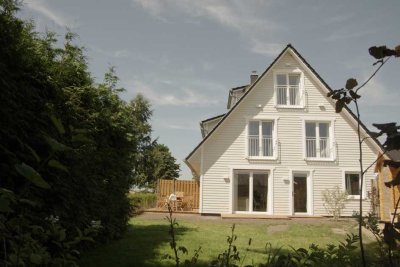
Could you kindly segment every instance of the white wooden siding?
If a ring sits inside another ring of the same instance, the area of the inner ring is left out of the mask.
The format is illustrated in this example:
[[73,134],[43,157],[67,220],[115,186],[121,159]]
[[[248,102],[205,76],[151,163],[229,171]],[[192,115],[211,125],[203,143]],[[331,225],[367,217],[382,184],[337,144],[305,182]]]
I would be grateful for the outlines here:
[[[304,88],[306,92],[306,108],[300,109],[275,108],[273,70],[263,77],[223,123],[203,145],[204,157],[203,167],[202,208],[202,213],[228,213],[231,209],[230,205],[231,201],[230,183],[234,181],[230,173],[231,166],[244,166],[254,164],[270,169],[274,167],[273,196],[273,214],[278,215],[290,215],[290,184],[285,178],[289,179],[290,171],[302,170],[313,171],[313,215],[327,215],[322,198],[323,190],[343,185],[343,170],[353,170],[358,168],[358,147],[356,130],[344,114],[336,114],[331,101],[326,97],[326,93],[315,83],[288,51],[275,65],[272,69],[301,69],[304,74]],[[278,132],[277,137],[281,145],[280,150],[279,160],[251,162],[245,158],[246,126],[246,119],[253,118],[257,116],[273,116],[280,117],[277,121]],[[334,120],[334,134],[337,145],[337,157],[335,161],[325,162],[313,162],[304,160],[303,145],[304,131],[303,120],[317,117],[324,120]],[[375,160],[376,156],[371,146],[364,145],[364,157],[365,167]],[[358,210],[358,200],[349,200],[346,204],[344,215],[349,215]],[[365,177],[366,191],[370,191],[370,180],[373,176],[372,168]],[[370,207],[369,202],[365,201],[365,212]]]

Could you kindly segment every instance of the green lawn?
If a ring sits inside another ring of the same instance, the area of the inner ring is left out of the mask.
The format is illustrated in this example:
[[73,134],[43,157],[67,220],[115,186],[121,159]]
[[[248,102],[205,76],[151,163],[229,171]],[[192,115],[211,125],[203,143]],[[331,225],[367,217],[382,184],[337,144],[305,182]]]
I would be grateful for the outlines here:
[[[199,259],[200,265],[207,266],[210,261],[214,259],[227,248],[226,238],[230,233],[230,228],[235,222],[237,239],[236,244],[243,255],[246,251],[248,240],[252,237],[252,243],[245,262],[261,263],[265,258],[265,245],[269,242],[276,248],[283,246],[283,249],[306,247],[313,243],[323,247],[329,243],[337,243],[344,240],[345,233],[356,232],[356,222],[351,220],[335,222],[325,219],[268,220],[222,220],[218,217],[182,216],[176,216],[179,224],[177,242],[179,246],[185,246],[189,251],[189,256],[201,245],[202,249]],[[129,229],[124,238],[105,245],[85,254],[81,262],[81,266],[94,266],[98,267],[105,266],[172,266],[172,261],[162,260],[162,254],[172,254],[169,244],[168,225],[166,220],[162,219],[163,215],[143,215],[130,220]],[[189,257],[184,255],[184,259]]]

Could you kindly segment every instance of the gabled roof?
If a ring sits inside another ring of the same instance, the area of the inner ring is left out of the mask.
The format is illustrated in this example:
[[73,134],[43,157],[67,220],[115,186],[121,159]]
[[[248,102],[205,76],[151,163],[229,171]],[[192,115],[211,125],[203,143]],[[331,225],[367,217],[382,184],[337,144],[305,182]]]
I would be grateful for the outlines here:
[[237,91],[241,90],[244,91],[249,85],[250,84],[236,87],[230,89],[230,91]]
[[203,123],[211,121],[222,117],[226,114],[225,113],[220,115],[219,115],[206,119],[202,121],[201,122],[202,125]]
[[240,91],[245,92],[245,90],[251,85],[247,84],[249,85],[245,85],[237,87],[231,88],[228,95],[227,108],[228,110],[230,107],[232,98],[232,94],[235,92],[236,92]]
[[[334,91],[330,87],[320,76],[310,65],[291,44],[288,44],[274,60],[256,81],[252,84],[250,86],[243,96],[239,100],[224,116],[213,129],[191,152],[186,158],[185,161],[189,166],[192,170],[192,168],[188,162],[189,158],[206,142],[219,127],[226,119],[246,97],[252,90],[262,79],[269,71],[273,66],[289,49],[294,52],[294,54],[300,58],[300,59],[306,66],[316,77],[329,91]],[[357,121],[357,117],[346,104],[345,109],[351,117]],[[360,124],[363,130],[370,136],[371,136],[370,132],[366,126],[361,122]],[[374,142],[383,150],[381,145],[379,141],[375,138],[371,137]]]
[[204,129],[203,124],[208,122],[222,118],[225,114],[225,113],[223,114],[209,118],[204,120],[200,122],[200,126],[202,137],[204,138],[206,135],[204,131]]

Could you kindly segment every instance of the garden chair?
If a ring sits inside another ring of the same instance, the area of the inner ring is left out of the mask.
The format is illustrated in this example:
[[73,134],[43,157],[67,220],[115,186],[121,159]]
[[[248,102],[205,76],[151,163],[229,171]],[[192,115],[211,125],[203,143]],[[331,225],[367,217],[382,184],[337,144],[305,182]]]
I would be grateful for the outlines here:
[[183,206],[184,209],[191,210],[193,209],[193,196],[185,196]]
[[158,196],[157,203],[157,208],[164,209],[166,209],[168,204],[168,196],[164,195],[163,195],[159,197]]
[[181,209],[179,210],[183,211],[184,195],[184,192],[179,191],[177,192],[176,193],[176,210]]

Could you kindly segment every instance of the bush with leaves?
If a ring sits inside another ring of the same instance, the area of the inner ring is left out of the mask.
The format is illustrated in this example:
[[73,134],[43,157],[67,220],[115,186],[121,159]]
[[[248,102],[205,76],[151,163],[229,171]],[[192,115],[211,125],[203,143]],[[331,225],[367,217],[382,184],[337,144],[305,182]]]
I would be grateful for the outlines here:
[[131,215],[136,215],[142,213],[144,209],[153,208],[156,206],[157,202],[157,195],[154,193],[139,192],[137,193],[130,193],[128,196],[130,201],[131,209]]
[[347,199],[348,195],[346,191],[344,191],[338,186],[337,186],[332,189],[325,189],[322,193],[323,198],[324,202],[324,206],[327,211],[336,221],[340,218],[341,214],[341,213],[345,207],[345,203]]

